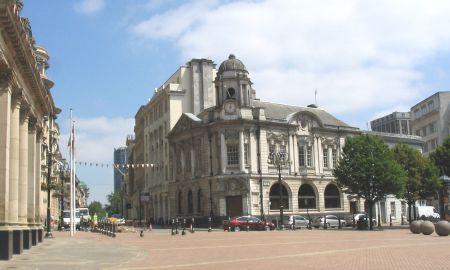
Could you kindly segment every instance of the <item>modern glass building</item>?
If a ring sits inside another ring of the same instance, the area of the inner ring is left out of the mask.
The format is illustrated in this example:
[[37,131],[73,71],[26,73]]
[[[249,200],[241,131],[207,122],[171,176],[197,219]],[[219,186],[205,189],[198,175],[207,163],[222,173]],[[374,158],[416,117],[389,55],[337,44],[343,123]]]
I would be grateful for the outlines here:
[[[121,186],[123,175],[125,174],[125,170],[124,167],[120,166],[118,168],[114,167],[114,192],[121,192]],[[114,149],[114,164],[126,164],[127,162],[127,148],[125,147],[119,147],[121,148]]]

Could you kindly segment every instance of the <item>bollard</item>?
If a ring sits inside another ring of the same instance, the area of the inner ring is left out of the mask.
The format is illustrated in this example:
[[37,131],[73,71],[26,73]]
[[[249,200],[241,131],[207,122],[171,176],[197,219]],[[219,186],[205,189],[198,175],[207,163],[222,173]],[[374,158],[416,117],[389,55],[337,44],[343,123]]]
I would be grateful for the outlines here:
[[339,214],[338,217],[338,229],[342,229],[341,218]]
[[326,214],[324,217],[324,221],[323,228],[326,230],[328,226],[327,225]]
[[390,221],[390,226],[392,227],[393,226],[392,223],[392,216],[390,213],[389,217]]
[[209,229],[208,227],[208,232],[211,232],[212,230],[212,226],[211,228],[212,223],[211,225],[212,221],[212,218],[210,217],[208,217],[208,223]]
[[352,228],[355,228],[355,214],[353,214],[352,221]]
[[293,221],[292,222],[292,230],[296,230],[296,221],[295,216],[292,216]]
[[178,231],[178,218],[176,218],[175,221],[175,234],[176,234],[180,233]]
[[182,235],[185,235],[186,234],[185,230],[186,224],[186,220],[184,217],[183,222]]
[[192,233],[196,232],[194,230],[194,217],[192,217],[191,220],[190,232]]
[[246,231],[249,232],[250,227],[249,226],[249,222],[247,219],[246,226]]
[[143,237],[144,236],[144,232],[142,228],[141,227],[140,236],[141,237]]
[[174,225],[175,221],[172,217],[171,222],[171,234],[172,236],[175,235],[175,227],[174,229],[175,223]]
[[115,238],[116,236],[116,226],[118,226],[114,223],[112,226],[112,237]]
[[149,231],[152,231],[152,223],[149,223]]
[[401,218],[401,225],[404,225],[404,216],[402,213]]
[[311,218],[309,218],[308,223],[308,229],[311,230],[312,230],[311,222]]

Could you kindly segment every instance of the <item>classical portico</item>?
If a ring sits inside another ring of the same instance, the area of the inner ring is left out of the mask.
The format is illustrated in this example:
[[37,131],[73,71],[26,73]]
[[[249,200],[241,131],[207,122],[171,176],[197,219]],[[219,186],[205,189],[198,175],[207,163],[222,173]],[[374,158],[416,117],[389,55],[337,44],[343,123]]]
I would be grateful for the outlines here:
[[44,128],[48,116],[57,114],[58,110],[55,106],[50,91],[53,83],[45,77],[45,69],[48,65],[48,55],[45,49],[36,46],[28,19],[19,16],[23,4],[19,1],[11,0],[1,0],[0,5],[0,131],[0,260],[9,260],[13,254],[20,254],[24,249],[28,249],[42,241],[43,224],[40,209],[42,204],[41,191],[41,152],[43,133],[52,131]]

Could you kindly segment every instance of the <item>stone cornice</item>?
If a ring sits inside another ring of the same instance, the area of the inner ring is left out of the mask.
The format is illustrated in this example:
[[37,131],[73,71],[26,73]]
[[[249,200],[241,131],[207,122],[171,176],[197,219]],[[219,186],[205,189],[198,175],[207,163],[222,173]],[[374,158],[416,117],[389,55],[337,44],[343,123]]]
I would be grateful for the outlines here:
[[7,44],[13,52],[15,62],[19,70],[18,70],[29,87],[30,91],[36,93],[38,98],[36,104],[42,107],[44,113],[52,112],[56,109],[52,98],[42,79],[37,66],[36,59],[32,42],[32,37],[30,36],[31,30],[26,28],[23,22],[26,22],[26,19],[21,19],[19,12],[21,8],[21,1],[9,0],[0,1],[0,29],[4,37]]

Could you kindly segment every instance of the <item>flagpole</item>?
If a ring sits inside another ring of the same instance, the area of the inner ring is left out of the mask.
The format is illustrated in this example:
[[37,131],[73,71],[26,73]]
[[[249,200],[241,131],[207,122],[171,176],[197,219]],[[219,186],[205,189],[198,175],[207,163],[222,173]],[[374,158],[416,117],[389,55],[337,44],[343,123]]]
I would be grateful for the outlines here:
[[75,224],[76,218],[75,220],[76,210],[76,200],[75,202],[76,196],[76,160],[75,141],[75,121],[73,121],[73,141],[72,139],[73,147],[73,175],[74,173],[73,182],[73,189],[72,187],[73,193],[73,197],[74,217],[75,217],[74,219],[75,226],[74,227],[74,232],[76,235],[76,222]]
[[73,192],[73,180],[74,176],[73,171],[74,173],[73,162],[73,126],[72,113],[72,109],[70,109],[70,135],[69,140],[70,144],[69,148],[70,158],[70,234],[72,238],[74,234],[73,231],[74,233],[73,227],[74,229],[74,213],[72,196]]

